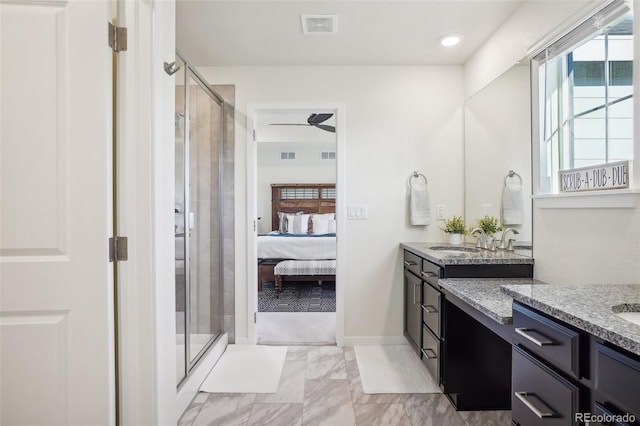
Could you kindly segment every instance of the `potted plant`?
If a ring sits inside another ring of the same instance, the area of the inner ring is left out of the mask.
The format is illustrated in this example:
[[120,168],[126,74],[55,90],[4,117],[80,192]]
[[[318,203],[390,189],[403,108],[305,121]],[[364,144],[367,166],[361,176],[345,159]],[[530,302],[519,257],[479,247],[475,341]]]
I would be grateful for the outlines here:
[[446,219],[444,223],[445,226],[441,229],[449,235],[449,240],[450,244],[454,245],[458,245],[463,244],[464,240],[463,236],[468,233],[465,223],[464,219],[460,216],[453,215],[451,219]]
[[492,238],[495,233],[503,229],[496,217],[486,215],[482,218],[478,220],[478,226],[484,231],[487,236]]

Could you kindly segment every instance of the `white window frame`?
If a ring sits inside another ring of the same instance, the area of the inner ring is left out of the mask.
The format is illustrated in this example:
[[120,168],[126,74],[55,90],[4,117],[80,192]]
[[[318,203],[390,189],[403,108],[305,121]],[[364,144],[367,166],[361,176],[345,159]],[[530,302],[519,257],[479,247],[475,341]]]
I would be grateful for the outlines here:
[[[563,52],[569,47],[576,44],[577,40],[585,38],[593,34],[593,21],[600,20],[606,25],[629,10],[629,3],[622,0],[609,0],[590,10],[548,36],[529,49],[528,56],[531,64],[532,140],[532,155],[533,197],[538,208],[634,208],[640,205],[640,120],[634,118],[634,159],[631,163],[631,180],[629,189],[594,191],[579,193],[548,193],[542,192],[541,178],[544,162],[540,160],[546,154],[542,145],[540,132],[541,108],[539,95],[541,88],[538,69],[545,59],[544,53],[548,48],[555,45],[558,52]],[[638,89],[640,85],[640,70],[634,67],[633,76],[633,86],[634,111],[640,112]],[[635,35],[640,33],[638,19],[634,19],[634,63],[640,56],[640,39],[636,40]],[[640,1],[636,0],[635,3],[640,7]],[[568,34],[572,35],[569,40]]]

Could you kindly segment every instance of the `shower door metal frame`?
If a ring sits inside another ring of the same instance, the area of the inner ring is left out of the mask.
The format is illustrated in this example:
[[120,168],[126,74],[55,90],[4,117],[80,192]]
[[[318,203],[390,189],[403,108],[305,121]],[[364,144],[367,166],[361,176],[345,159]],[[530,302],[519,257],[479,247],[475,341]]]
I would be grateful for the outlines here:
[[224,273],[222,265],[223,242],[222,233],[223,225],[222,221],[224,197],[219,195],[217,206],[217,223],[219,234],[219,255],[220,266],[218,270],[218,278],[221,289],[218,300],[221,327],[191,360],[191,334],[189,316],[191,312],[190,293],[191,288],[190,271],[190,240],[188,207],[191,201],[189,187],[191,175],[190,177],[190,103],[189,76],[220,106],[220,115],[218,161],[218,194],[223,194],[223,174],[225,114],[225,101],[210,88],[206,81],[178,51],[175,56],[185,64],[184,81],[184,98],[185,108],[183,144],[184,186],[183,226],[184,232],[185,268],[185,326],[184,330],[185,338],[185,374],[178,384],[178,390],[189,377],[189,373],[192,369],[223,332],[224,313],[223,294],[223,279]]

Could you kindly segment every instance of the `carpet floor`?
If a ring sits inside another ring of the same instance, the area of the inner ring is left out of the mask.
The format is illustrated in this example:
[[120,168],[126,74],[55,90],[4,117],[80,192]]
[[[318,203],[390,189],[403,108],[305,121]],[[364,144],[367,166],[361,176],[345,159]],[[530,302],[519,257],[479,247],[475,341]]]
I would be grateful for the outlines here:
[[264,345],[336,345],[336,314],[332,312],[259,312],[257,315],[257,343]]
[[321,286],[316,282],[288,282],[284,284],[284,288],[279,298],[276,298],[275,285],[273,282],[265,282],[262,286],[262,291],[258,291],[258,312],[335,312],[335,282],[324,282]]

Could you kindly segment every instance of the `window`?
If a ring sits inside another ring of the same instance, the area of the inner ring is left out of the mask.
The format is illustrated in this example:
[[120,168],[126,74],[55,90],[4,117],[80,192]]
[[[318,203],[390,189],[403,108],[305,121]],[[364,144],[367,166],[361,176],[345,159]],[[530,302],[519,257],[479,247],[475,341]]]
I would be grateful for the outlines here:
[[624,2],[614,1],[570,32],[538,53],[532,60],[533,76],[537,75],[538,98],[533,110],[538,112],[539,167],[540,185],[538,193],[558,193],[558,171],[633,159],[634,144],[633,131],[633,47],[632,16]]

